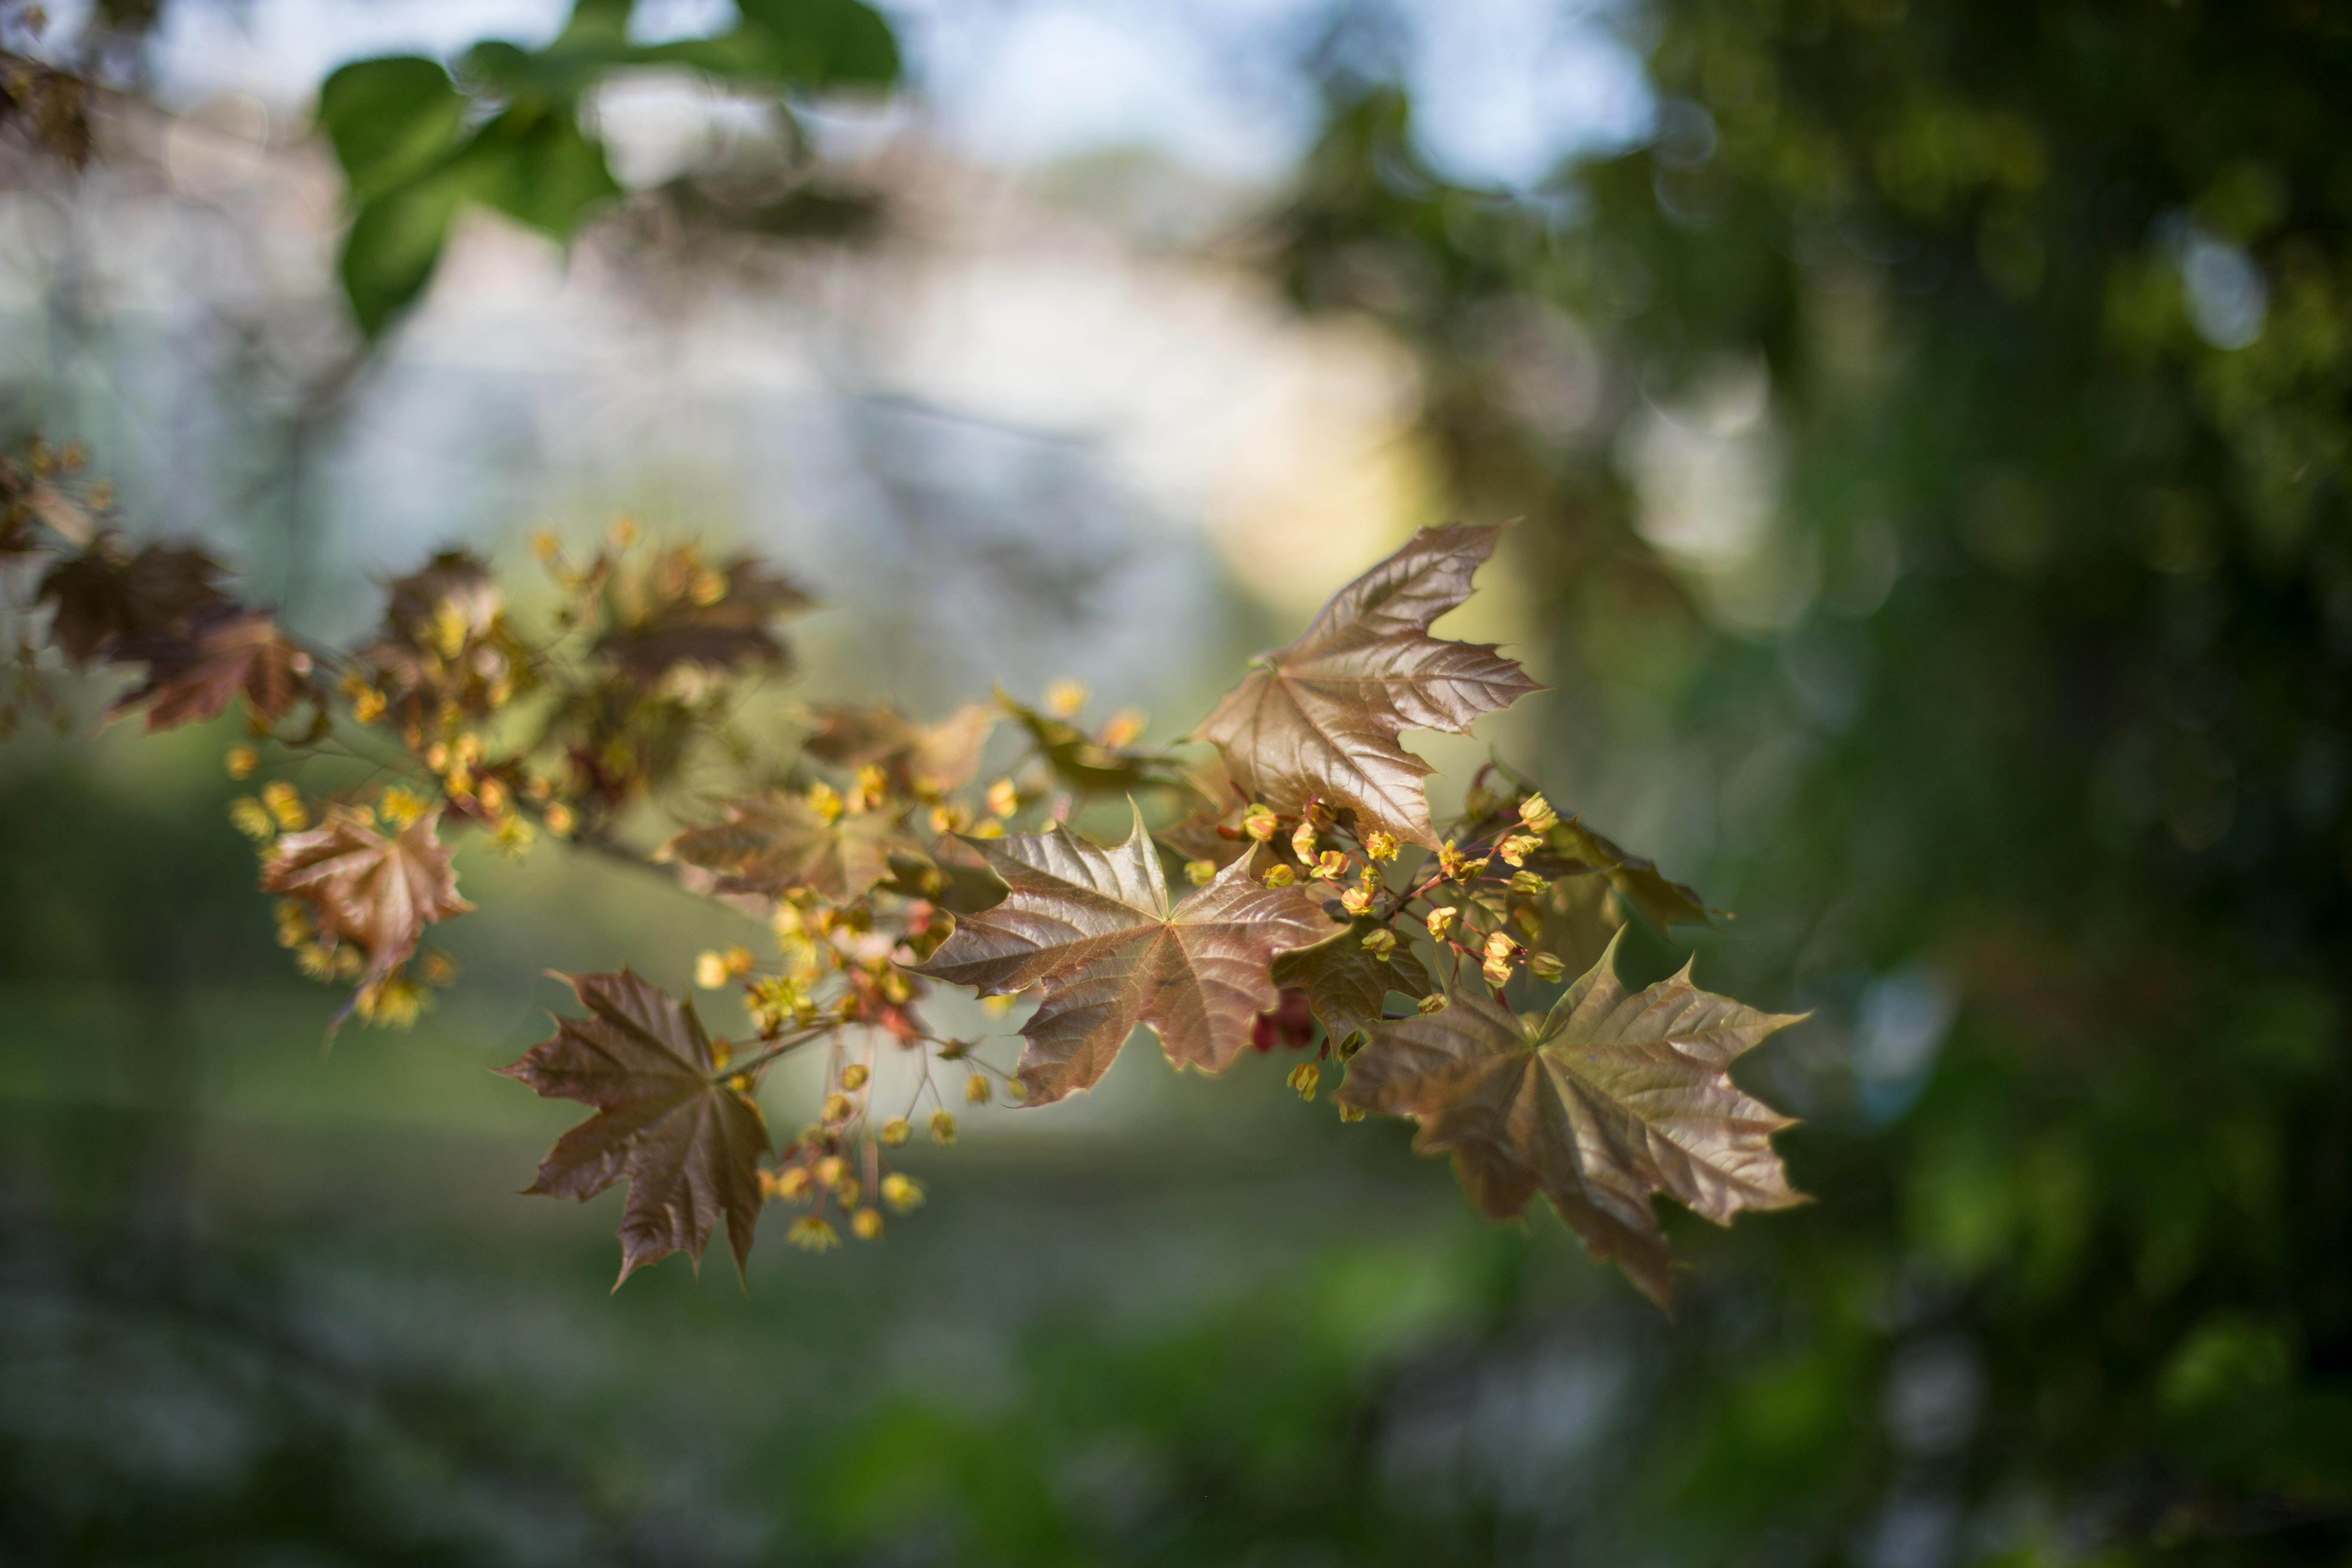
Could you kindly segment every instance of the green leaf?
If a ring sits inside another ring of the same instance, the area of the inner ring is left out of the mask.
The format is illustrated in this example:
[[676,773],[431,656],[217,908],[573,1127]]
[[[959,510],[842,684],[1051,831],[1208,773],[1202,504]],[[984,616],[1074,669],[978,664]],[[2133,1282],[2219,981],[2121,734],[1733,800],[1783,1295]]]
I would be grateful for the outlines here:
[[329,138],[346,179],[353,205],[362,205],[421,174],[447,156],[462,139],[467,101],[440,63],[418,57],[392,57],[354,62],[333,71],[320,89],[316,121]]

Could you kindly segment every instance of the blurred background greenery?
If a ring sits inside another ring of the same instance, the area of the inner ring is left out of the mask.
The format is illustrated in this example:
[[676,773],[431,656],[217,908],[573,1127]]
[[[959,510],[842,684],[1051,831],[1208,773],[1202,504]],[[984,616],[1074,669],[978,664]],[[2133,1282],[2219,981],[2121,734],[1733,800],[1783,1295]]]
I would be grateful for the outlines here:
[[[1685,0],[1082,7],[1027,0],[887,8],[905,79],[887,100],[748,85],[684,44],[735,26],[728,6],[582,7],[633,58],[586,80],[458,73],[497,111],[542,90],[610,169],[559,210],[469,185],[415,306],[364,339],[337,270],[347,190],[309,117],[330,67],[366,54],[568,47],[560,7],[172,2],[59,12],[44,41],[115,81],[86,172],[14,147],[0,205],[0,409],[16,429],[86,438],[142,526],[212,536],[307,630],[347,636],[374,616],[376,583],[438,542],[601,529],[614,511],[773,552],[822,590],[794,692],[946,701],[1071,675],[1179,734],[1246,655],[1418,522],[1522,518],[1455,634],[1505,637],[1555,689],[1432,758],[1460,772],[1495,742],[1591,820],[1739,915],[1698,941],[1701,980],[1759,1005],[1816,1009],[1742,1070],[1803,1124],[1783,1142],[1812,1206],[1721,1231],[1670,1219],[1692,1268],[1671,1321],[1589,1263],[1556,1223],[1487,1228],[1395,1124],[1347,1127],[1283,1091],[1279,1059],[1203,1082],[1137,1051],[1087,1103],[987,1118],[921,1167],[935,1199],[881,1245],[814,1258],[767,1247],[743,1289],[672,1262],[608,1299],[612,1212],[513,1197],[564,1114],[488,1076],[538,1035],[560,992],[537,971],[630,963],[675,984],[729,918],[601,867],[466,858],[465,979],[414,1034],[319,1037],[328,1003],[289,976],[226,809],[218,734],[133,735],[18,731],[0,764],[0,1553],[41,1562],[2122,1563],[2342,1562],[2352,1548],[2352,1073],[2345,1026],[2352,867],[2352,167],[2339,152],[2352,19],[2305,0]],[[1662,972],[1679,952],[1644,931],[1634,963]]]

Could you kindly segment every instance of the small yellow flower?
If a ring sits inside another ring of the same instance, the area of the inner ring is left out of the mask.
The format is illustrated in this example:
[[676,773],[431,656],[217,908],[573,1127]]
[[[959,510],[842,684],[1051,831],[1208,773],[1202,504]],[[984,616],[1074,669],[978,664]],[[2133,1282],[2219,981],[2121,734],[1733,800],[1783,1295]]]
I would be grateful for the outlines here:
[[1248,837],[1259,843],[1270,842],[1277,828],[1278,821],[1276,814],[1269,808],[1260,804],[1253,804],[1244,810],[1241,821],[1242,829]]
[[992,816],[982,821],[972,828],[970,837],[982,839],[992,839],[1003,837],[1005,830],[1005,825]]
[[1351,916],[1360,916],[1369,910],[1373,896],[1370,889],[1360,885],[1342,891],[1340,901],[1345,910]]
[[335,966],[335,952],[314,942],[297,948],[296,960],[298,970],[307,978],[322,982],[332,978]]
[[792,1245],[812,1252],[822,1252],[840,1245],[840,1237],[832,1226],[821,1217],[812,1215],[796,1217],[787,1233],[787,1239]]
[[527,851],[536,837],[536,832],[530,823],[519,816],[509,816],[499,819],[493,832],[493,842],[500,853],[509,858],[519,858]]
[[1375,829],[1365,838],[1364,845],[1367,855],[1375,861],[1388,861],[1395,858],[1400,851],[1400,841],[1392,835],[1383,830]]
[[956,1139],[956,1123],[953,1116],[943,1109],[934,1112],[929,1121],[929,1130],[935,1142],[943,1146],[952,1145]]
[[1203,886],[1214,879],[1218,868],[1213,860],[1204,858],[1189,861],[1184,868],[1188,879],[1193,886]]
[[1507,956],[1513,952],[1517,945],[1507,933],[1497,931],[1488,937],[1485,945],[1485,955],[1490,959],[1499,956]]
[[396,830],[404,831],[423,816],[430,807],[423,795],[404,785],[394,784],[384,789],[378,801],[377,811],[385,822]]
[[837,1187],[844,1179],[846,1169],[845,1162],[838,1155],[828,1155],[818,1160],[810,1167],[813,1183],[817,1188],[830,1190]]
[[968,1103],[976,1105],[987,1103],[991,1098],[991,1085],[987,1076],[979,1072],[974,1072],[968,1077],[964,1090],[964,1097]]
[[827,1096],[822,1107],[821,1120],[828,1123],[839,1123],[847,1121],[856,1111],[855,1102],[848,1094],[835,1092]]
[[1316,860],[1318,836],[1311,821],[1303,817],[1292,837],[1291,843],[1295,855],[1302,864],[1311,864]]
[[889,793],[887,774],[877,765],[867,763],[858,769],[849,806],[852,811],[862,812],[873,809],[883,802]]
[[806,795],[806,799],[811,807],[828,824],[837,820],[844,813],[846,805],[840,794],[828,784],[821,781],[810,785]]
[[1339,1109],[1339,1120],[1344,1122],[1357,1122],[1365,1119],[1364,1110],[1355,1106],[1343,1104]]
[[296,831],[308,827],[310,816],[298,791],[291,784],[282,780],[272,782],[262,789],[260,798],[279,827],[289,831]]
[[1297,881],[1297,875],[1293,868],[1287,864],[1276,862],[1265,872],[1261,879],[1264,885],[1270,889],[1288,888]]
[[232,779],[243,780],[251,776],[259,764],[258,753],[252,746],[240,745],[231,748],[225,755],[225,768]]
[[1045,705],[1051,713],[1066,719],[1074,716],[1083,709],[1090,694],[1087,685],[1075,679],[1064,679],[1054,681],[1047,687],[1045,696]]
[[926,1195],[922,1185],[913,1178],[899,1173],[892,1173],[882,1179],[879,1190],[884,1202],[896,1212],[906,1213],[922,1205]]
[[554,562],[560,553],[560,545],[556,535],[551,529],[541,528],[533,532],[530,540],[530,548],[533,557],[543,564]]
[[810,1170],[804,1165],[795,1165],[780,1173],[775,1179],[774,1189],[776,1194],[789,1201],[797,1202],[805,1201],[813,1193],[814,1182]]
[[869,1069],[863,1063],[852,1063],[843,1068],[840,1076],[840,1083],[843,1089],[853,1093],[866,1086],[869,1077]]
[[1433,1014],[1444,1010],[1450,1004],[1450,998],[1443,993],[1434,993],[1421,999],[1417,1005],[1418,1012],[1423,1015]]
[[1295,1068],[1287,1076],[1286,1084],[1297,1092],[1302,1100],[1310,1101],[1315,1098],[1320,1080],[1319,1067],[1310,1060]]
[[[904,1144],[910,1135],[910,1124],[906,1118],[892,1118],[884,1122],[878,1134],[879,1142],[885,1145],[894,1147]],[[888,1190],[886,1183],[885,1193]]]
[[959,803],[947,803],[931,808],[929,814],[929,826],[935,834],[943,835],[961,832],[971,825],[970,810]]
[[436,950],[425,953],[419,962],[419,969],[422,976],[427,984],[438,986],[446,986],[453,983],[457,974],[457,964],[446,952]]
[[547,807],[543,815],[543,821],[548,830],[559,838],[568,838],[576,828],[576,816],[570,806],[561,802]]
[[1534,836],[1522,834],[1508,837],[1500,844],[1498,852],[1507,864],[1517,868],[1524,865],[1526,856],[1540,847],[1541,840]]
[[1455,906],[1443,906],[1434,909],[1428,914],[1426,921],[1428,931],[1433,939],[1444,940],[1458,912]]
[[1557,814],[1541,795],[1530,795],[1519,804],[1518,812],[1521,820],[1528,829],[1537,834],[1547,833],[1560,821]]
[[880,1238],[886,1227],[884,1216],[879,1211],[871,1207],[865,1207],[856,1211],[851,1219],[851,1230],[861,1240],[872,1241]]
[[271,815],[260,800],[252,796],[240,796],[231,802],[229,809],[230,820],[238,832],[250,838],[259,841],[270,839],[277,831],[276,824]]
[[1361,940],[1361,945],[1377,958],[1387,960],[1397,947],[1397,939],[1393,931],[1383,925],[1368,930]]
[[725,985],[730,978],[723,954],[714,951],[706,951],[698,955],[696,962],[695,977],[696,984],[701,989],[717,989]]
[[1318,880],[1336,881],[1347,874],[1349,862],[1345,852],[1338,849],[1324,850],[1316,860],[1309,876]]
[[372,724],[383,716],[389,703],[383,693],[372,686],[364,686],[352,695],[352,710],[354,720],[363,725]]
[[1011,817],[1018,811],[1020,805],[1019,791],[1012,779],[1003,776],[990,784],[985,794],[985,805],[991,816],[1000,818]]
[[1126,709],[1114,713],[1105,723],[1098,737],[1100,744],[1113,750],[1124,748],[1140,737],[1146,727],[1146,717],[1137,710]]
[[1559,955],[1549,953],[1537,953],[1528,962],[1529,972],[1538,980],[1548,983],[1556,982],[1561,978],[1564,972],[1564,966]]
[[1549,884],[1542,876],[1531,870],[1518,870],[1509,879],[1508,885],[1511,891],[1523,898],[1538,898],[1548,889]]

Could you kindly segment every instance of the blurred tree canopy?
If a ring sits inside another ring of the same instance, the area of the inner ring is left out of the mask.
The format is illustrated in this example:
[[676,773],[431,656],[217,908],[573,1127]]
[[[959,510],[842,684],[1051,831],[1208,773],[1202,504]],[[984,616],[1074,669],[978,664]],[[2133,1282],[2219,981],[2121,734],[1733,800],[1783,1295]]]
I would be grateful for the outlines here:
[[[1464,510],[1528,515],[1574,716],[1560,744],[1589,762],[1651,703],[1724,774],[1773,745],[1780,773],[1724,847],[1710,894],[1763,915],[1725,958],[1846,1014],[1855,1071],[1813,1083],[1791,1160],[1820,1207],[1730,1243],[1755,1276],[1691,1314],[1639,1440],[1653,1461],[1622,1507],[1696,1559],[1918,1562],[2198,1546],[2231,1561],[2334,1558],[2352,1535],[2352,1061],[2346,1055],[2352,626],[2352,184],[2337,146],[2352,18],[2323,5],[1968,5],[1874,0],[1662,0],[1639,13],[1659,100],[1654,137],[1521,200],[1447,185],[1412,151],[1407,99],[1377,80],[1333,79],[1326,132],[1279,226],[1281,275],[1303,307],[1368,311],[1419,346],[1433,393],[1428,422]],[[1659,513],[1636,478],[1662,415],[1685,462],[1761,429],[1780,483],[1777,505],[1737,538]],[[1564,438],[1521,361],[1553,319],[1582,322],[1616,372],[1600,413]],[[1949,1037],[1916,1102],[1874,1091],[1871,1058],[1928,1048],[1952,1003]]]

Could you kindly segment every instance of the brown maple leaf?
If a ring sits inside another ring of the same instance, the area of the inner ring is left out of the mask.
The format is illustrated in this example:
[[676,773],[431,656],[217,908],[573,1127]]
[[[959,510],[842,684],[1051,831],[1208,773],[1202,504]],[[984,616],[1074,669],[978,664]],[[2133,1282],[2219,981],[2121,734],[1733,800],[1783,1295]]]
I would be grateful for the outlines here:
[[910,792],[928,798],[947,793],[970,782],[978,771],[982,747],[1000,715],[991,704],[973,702],[929,726],[911,722],[890,707],[823,706],[811,710],[815,728],[803,745],[812,755],[841,766],[881,765],[892,772]]
[[1349,1066],[1339,1100],[1345,1105],[1417,1118],[1417,1150],[1451,1153],[1475,1205],[1489,1217],[1516,1216],[1539,1190],[1598,1258],[1612,1258],[1661,1306],[1671,1298],[1670,1254],[1651,1206],[1652,1194],[1663,1192],[1719,1224],[1744,1209],[1776,1209],[1801,1203],[1769,1138],[1791,1121],[1738,1089],[1725,1069],[1732,1060],[1799,1016],[1765,1014],[1693,986],[1688,972],[1632,994],[1615,978],[1615,942],[1597,964],[1569,988],[1548,1016],[1518,1018],[1478,986],[1467,988],[1441,1011],[1381,1024]]
[[1298,988],[1334,1043],[1381,1020],[1387,994],[1393,990],[1419,999],[1432,991],[1431,980],[1417,956],[1401,944],[1385,960],[1362,946],[1361,932],[1350,927],[1318,945],[1281,955],[1273,964],[1273,977],[1279,986]]
[[1304,635],[1284,649],[1260,656],[1255,668],[1193,731],[1194,738],[1215,743],[1232,777],[1250,795],[1284,813],[1297,813],[1316,798],[1331,809],[1353,809],[1359,833],[1381,827],[1412,842],[1436,847],[1422,780],[1434,770],[1397,741],[1407,727],[1466,732],[1476,719],[1541,688],[1491,646],[1446,641],[1428,636],[1429,625],[1468,597],[1475,572],[1493,550],[1500,528],[1455,525],[1424,531],[1331,598]]
[[728,1076],[726,1044],[708,1037],[693,1008],[625,969],[618,973],[561,974],[592,1016],[556,1018],[557,1033],[500,1072],[529,1085],[542,1097],[571,1100],[593,1107],[598,1113],[563,1134],[542,1162],[528,1193],[586,1200],[625,1178],[631,1184],[618,1233],[625,1252],[618,1285],[638,1268],[680,1250],[698,1262],[722,1215],[740,1275],[751,1248],[761,1203],[757,1164],[771,1146],[761,1112],[742,1081]]
[[284,715],[304,690],[312,662],[310,655],[285,637],[269,614],[257,612],[227,616],[195,630],[184,637],[126,644],[119,652],[123,658],[147,658],[150,668],[145,682],[115,704],[109,716],[117,718],[145,704],[147,730],[151,732],[217,717],[241,691],[254,712],[271,721]]
[[76,668],[85,668],[97,658],[115,657],[130,645],[164,645],[184,638],[194,626],[235,611],[235,602],[217,586],[225,569],[199,549],[170,543],[150,543],[130,554],[119,534],[101,535],[84,551],[58,561],[44,576],[37,598],[55,606],[49,637]]
[[896,816],[887,811],[828,815],[797,795],[776,795],[721,802],[724,821],[679,832],[655,854],[657,860],[677,862],[712,874],[711,891],[775,898],[801,887],[835,904],[854,900],[891,874],[890,854],[913,849],[899,831]]
[[1269,965],[1277,952],[1322,941],[1332,923],[1306,887],[1268,889],[1252,880],[1243,860],[1171,908],[1157,855],[1138,812],[1129,840],[1114,849],[1095,846],[1056,825],[1047,833],[969,840],[1010,889],[994,908],[962,918],[946,944],[918,972],[996,995],[1039,987],[1041,1005],[1021,1031],[1028,1042],[1017,1068],[1030,1105],[1048,1103],[1097,1082],[1138,1023],[1151,1026],[1171,1063],[1217,1072],[1251,1042],[1257,1014],[1277,1004]]
[[426,925],[474,909],[457,893],[451,850],[436,837],[437,813],[428,814],[392,836],[382,832],[369,815],[336,808],[316,827],[284,835],[270,847],[264,864],[262,889],[296,898],[310,905],[324,935],[359,946],[369,959],[362,987],[380,982],[413,954]]
[[757,560],[740,557],[717,572],[701,569],[699,554],[688,548],[667,552],[655,563],[643,586],[645,604],[598,638],[595,650],[610,657],[622,673],[644,685],[656,683],[673,668],[687,664],[720,671],[757,665],[781,666],[787,660],[787,647],[770,627],[778,617],[811,609],[815,602],[796,584],[775,574]]

